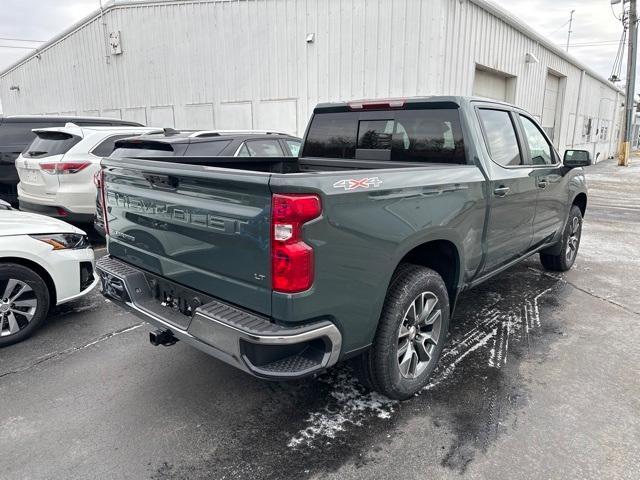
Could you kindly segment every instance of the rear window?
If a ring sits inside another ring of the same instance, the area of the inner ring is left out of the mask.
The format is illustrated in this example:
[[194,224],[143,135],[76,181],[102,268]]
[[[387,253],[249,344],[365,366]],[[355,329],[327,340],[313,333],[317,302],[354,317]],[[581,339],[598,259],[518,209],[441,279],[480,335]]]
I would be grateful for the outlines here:
[[310,157],[322,157],[346,159],[351,159],[355,158],[357,127],[358,115],[350,112],[342,113],[326,113],[314,115],[304,145],[303,156]]
[[127,141],[116,141],[114,150],[110,157],[111,158],[142,157],[175,156],[175,152],[171,144],[161,142],[145,141],[139,141],[135,142]]
[[352,112],[316,114],[311,123],[304,149],[303,156],[362,160],[377,160],[407,162],[449,163],[462,164],[466,163],[461,125],[458,109],[418,109],[414,110],[369,112],[359,113]]
[[81,140],[81,138],[67,133],[59,132],[38,132],[35,139],[31,143],[23,152],[23,156],[29,158],[43,158],[55,155],[65,154],[76,144]]

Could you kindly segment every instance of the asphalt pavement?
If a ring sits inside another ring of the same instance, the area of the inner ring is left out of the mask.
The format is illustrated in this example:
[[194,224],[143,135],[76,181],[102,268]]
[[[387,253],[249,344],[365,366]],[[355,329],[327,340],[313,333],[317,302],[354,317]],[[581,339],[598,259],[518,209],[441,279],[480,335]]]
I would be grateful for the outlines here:
[[590,194],[580,251],[575,267],[566,274],[545,273],[535,256],[466,294],[459,303],[443,358],[429,385],[416,397],[401,404],[362,390],[345,364],[315,379],[286,383],[259,381],[179,342],[173,347],[152,347],[148,341],[148,327],[104,299],[97,290],[77,302],[58,308],[46,324],[31,340],[0,350],[0,479],[236,479],[363,478],[624,479],[640,479],[640,158],[629,168],[618,168],[610,160],[588,168]]

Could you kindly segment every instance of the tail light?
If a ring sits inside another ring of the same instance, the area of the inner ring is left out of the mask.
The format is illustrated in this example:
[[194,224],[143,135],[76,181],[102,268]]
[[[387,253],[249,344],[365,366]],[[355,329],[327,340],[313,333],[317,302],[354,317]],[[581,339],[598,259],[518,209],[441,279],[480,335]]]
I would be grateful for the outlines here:
[[271,247],[272,269],[272,287],[274,291],[286,293],[295,293],[309,289],[313,283],[314,277],[314,255],[313,248],[304,242],[302,236],[302,226],[307,222],[320,216],[322,210],[319,196],[307,194],[274,194],[272,198],[272,232]]
[[91,165],[91,162],[41,162],[40,165],[40,169],[44,172],[54,175],[67,174],[71,174],[76,173]]
[[105,236],[109,236],[109,227],[107,218],[108,216],[106,198],[104,176],[104,172],[105,171],[101,170],[95,175],[94,180],[98,186],[99,197],[99,202],[101,207],[101,211],[103,223],[103,227],[105,232]]

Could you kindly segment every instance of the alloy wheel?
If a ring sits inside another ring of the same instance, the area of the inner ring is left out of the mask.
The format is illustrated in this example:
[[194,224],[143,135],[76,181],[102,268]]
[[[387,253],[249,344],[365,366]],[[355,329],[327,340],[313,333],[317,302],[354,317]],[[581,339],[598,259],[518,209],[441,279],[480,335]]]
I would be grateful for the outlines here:
[[398,331],[398,340],[397,357],[400,374],[405,378],[416,378],[425,371],[432,361],[435,361],[434,352],[440,340],[442,323],[442,312],[438,305],[438,298],[433,292],[423,292],[416,297],[406,311],[404,315]]
[[25,282],[17,279],[9,278],[4,285],[0,284],[0,292],[3,292],[0,298],[0,337],[3,337],[15,334],[24,329],[33,318],[36,312],[38,304],[34,290]]
[[580,219],[576,215],[572,220],[570,227],[569,236],[567,242],[566,250],[565,254],[567,262],[571,262],[577,254],[579,244],[581,229]]

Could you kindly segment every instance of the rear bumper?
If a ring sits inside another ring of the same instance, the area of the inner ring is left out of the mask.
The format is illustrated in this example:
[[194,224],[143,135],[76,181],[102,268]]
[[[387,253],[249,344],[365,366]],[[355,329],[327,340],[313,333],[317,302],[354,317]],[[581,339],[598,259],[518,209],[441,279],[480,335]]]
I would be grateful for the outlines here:
[[[341,333],[333,323],[326,321],[294,327],[288,327],[276,324],[269,319],[205,296],[201,293],[170,282],[106,255],[97,262],[96,269],[101,281],[103,294],[139,317],[158,328],[171,331],[174,337],[191,345],[214,357],[257,377],[268,379],[292,379],[308,376],[330,367],[337,362],[341,352]],[[157,299],[157,291],[166,291],[180,299],[169,306]],[[185,311],[188,305],[190,315],[183,314],[179,310]],[[205,302],[191,310],[191,304]]]
[[94,214],[75,213],[61,206],[49,205],[45,205],[29,202],[19,198],[19,209],[26,212],[42,214],[48,216],[61,219],[72,222],[83,223],[89,223],[93,222]]

